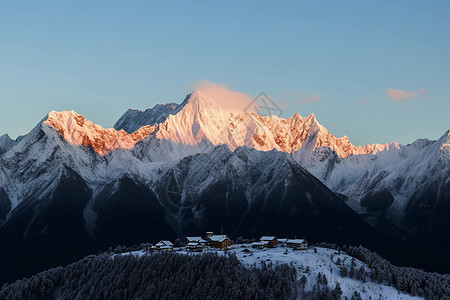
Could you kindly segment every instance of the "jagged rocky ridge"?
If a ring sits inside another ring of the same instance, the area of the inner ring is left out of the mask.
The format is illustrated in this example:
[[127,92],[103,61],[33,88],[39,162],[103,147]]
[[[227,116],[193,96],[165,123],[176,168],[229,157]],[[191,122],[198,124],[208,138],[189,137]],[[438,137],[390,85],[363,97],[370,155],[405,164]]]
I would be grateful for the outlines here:
[[[158,104],[151,108],[147,109],[144,111],[134,109],[130,109],[125,112],[114,125],[114,129],[118,130],[122,129],[131,134],[139,129],[144,126],[152,126],[158,123],[164,122],[166,118],[170,115],[176,114],[184,106],[183,103],[181,105],[174,103],[169,103],[167,104]],[[189,97],[188,95],[186,102]]]
[[[202,92],[194,92],[186,97],[185,101],[178,106],[165,107],[165,111],[161,112],[161,108],[157,106],[144,112],[134,111],[127,111],[113,127],[118,130],[123,129],[130,134],[142,126],[157,125],[155,136],[160,139],[171,140],[178,143],[193,145],[206,139],[215,145],[225,144],[232,150],[240,146],[248,146],[258,150],[269,151],[273,149],[289,153],[305,148],[313,150],[318,147],[328,147],[337,153],[339,157],[345,157],[354,154],[376,153],[385,149],[391,145],[374,144],[358,147],[351,144],[346,136],[337,139],[318,123],[314,114],[304,118],[297,113],[288,119],[284,119],[273,115],[269,116],[261,116],[252,111],[231,110],[222,106],[208,95]],[[157,124],[156,119],[164,120]]]

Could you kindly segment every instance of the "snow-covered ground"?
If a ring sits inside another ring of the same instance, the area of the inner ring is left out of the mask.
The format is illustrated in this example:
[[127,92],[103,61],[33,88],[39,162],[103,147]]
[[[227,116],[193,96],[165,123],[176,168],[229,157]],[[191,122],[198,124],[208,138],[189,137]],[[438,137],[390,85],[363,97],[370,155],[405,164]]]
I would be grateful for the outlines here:
[[[253,249],[250,244],[245,244],[241,245],[233,245],[228,252],[235,253],[238,258],[245,266],[250,267],[256,264],[256,266],[260,265],[262,261],[275,265],[285,263],[296,267],[298,271],[297,275],[299,279],[304,275],[307,277],[306,290],[311,291],[317,280],[319,272],[326,275],[329,287],[333,289],[338,281],[343,292],[342,298],[348,297],[349,300],[355,291],[359,292],[363,300],[364,299],[424,299],[399,292],[395,288],[377,283],[370,282],[369,278],[364,282],[347,277],[340,276],[339,267],[336,263],[338,259],[343,264],[350,268],[352,257],[341,251],[340,254],[336,250],[325,248],[317,248],[317,254],[313,247],[306,250],[293,250],[290,248],[280,246],[275,248]],[[175,248],[174,252],[180,254],[201,254],[197,252],[191,252],[183,248]],[[212,253],[225,254],[225,251],[211,248],[206,248],[203,253]],[[362,265],[366,271],[370,271],[366,264],[356,259],[355,260],[357,271]],[[126,253],[140,256],[148,253],[140,250],[135,252]]]

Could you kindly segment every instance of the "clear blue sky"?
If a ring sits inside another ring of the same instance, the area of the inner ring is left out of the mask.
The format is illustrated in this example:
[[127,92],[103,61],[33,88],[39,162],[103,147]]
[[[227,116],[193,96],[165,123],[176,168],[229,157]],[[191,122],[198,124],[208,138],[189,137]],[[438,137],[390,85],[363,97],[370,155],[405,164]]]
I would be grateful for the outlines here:
[[[0,134],[7,133],[14,137],[28,132],[51,110],[75,110],[89,119],[110,128],[127,108],[146,109],[158,103],[180,102],[197,81],[204,80],[225,84],[231,89],[255,95],[263,91],[282,103],[285,118],[297,111],[304,116],[314,113],[320,122],[337,136],[347,135],[354,144],[396,141],[406,144],[422,136],[437,140],[450,126],[450,1],[294,1],[290,2],[264,1],[179,1],[10,1],[0,1]],[[398,90],[391,98],[386,94],[389,88]]]

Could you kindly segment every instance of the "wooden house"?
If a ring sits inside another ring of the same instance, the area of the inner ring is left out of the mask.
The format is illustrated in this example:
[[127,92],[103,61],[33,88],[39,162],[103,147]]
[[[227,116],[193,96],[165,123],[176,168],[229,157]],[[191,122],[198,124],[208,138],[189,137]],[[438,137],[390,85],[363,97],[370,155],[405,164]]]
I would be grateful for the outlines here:
[[232,242],[231,241],[227,236],[228,235],[211,235],[206,237],[207,241],[208,239],[209,245],[210,247],[215,248],[226,249],[231,246]]
[[265,242],[269,245],[267,246],[272,248],[277,246],[278,242],[277,238],[274,236],[262,236],[260,240],[260,242]]
[[189,242],[188,244],[187,242],[186,248],[188,251],[197,252],[202,252],[205,246],[198,242]]
[[202,252],[204,247],[206,247],[207,246],[209,242],[200,237],[186,237],[186,249],[189,251],[198,252]]
[[207,246],[209,242],[206,240],[200,237],[186,237],[186,245],[190,243],[195,242],[201,244],[203,246]]
[[286,245],[287,243],[287,246],[292,248],[295,250],[306,250],[308,247],[308,242],[304,239],[288,239]]
[[156,250],[167,251],[173,251],[173,247],[174,245],[170,241],[164,240],[162,240],[156,244],[155,247]]

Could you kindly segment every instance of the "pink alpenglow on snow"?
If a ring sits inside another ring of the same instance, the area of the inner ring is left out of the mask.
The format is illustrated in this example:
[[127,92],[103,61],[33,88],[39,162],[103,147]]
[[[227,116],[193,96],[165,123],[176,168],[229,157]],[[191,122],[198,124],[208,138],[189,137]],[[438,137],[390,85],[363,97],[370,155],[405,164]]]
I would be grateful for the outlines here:
[[[168,116],[162,123],[158,123],[152,126],[144,126],[129,135],[124,130],[106,129],[87,120],[82,116],[74,112],[50,112],[44,124],[50,125],[70,143],[87,147],[91,147],[102,156],[115,149],[132,149],[136,143],[152,134],[157,139],[166,140],[185,145],[196,145],[205,140],[215,145],[226,144],[232,151],[241,145],[264,151],[276,150],[291,153],[297,151],[302,148],[308,151],[321,147],[328,147],[335,152],[341,158],[351,155],[375,153],[383,151],[392,146],[375,144],[358,147],[352,144],[346,136],[338,138],[329,133],[325,127],[318,123],[314,114],[303,118],[297,113],[286,119],[275,116],[261,116],[255,113],[236,109],[224,109],[221,105],[227,98],[227,92],[220,94],[220,88],[210,86],[210,89],[206,92],[193,92],[190,98],[176,114]],[[246,99],[243,95],[235,99]],[[218,102],[213,96],[219,95]]]
[[48,114],[47,119],[43,123],[51,126],[56,129],[61,136],[70,143],[76,145],[81,145],[85,147],[92,147],[96,152],[102,156],[115,149],[132,149],[137,142],[145,138],[154,131],[155,126],[144,126],[132,134],[128,134],[123,130],[118,131],[112,128],[106,129],[99,125],[87,120],[82,116],[73,111],[67,111],[59,112],[53,111]]

